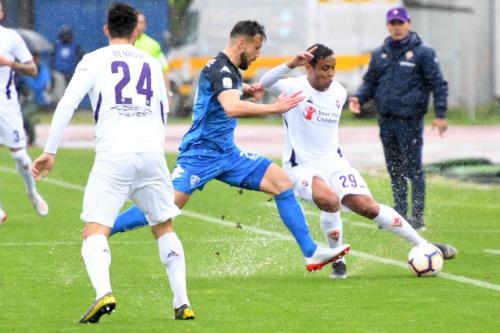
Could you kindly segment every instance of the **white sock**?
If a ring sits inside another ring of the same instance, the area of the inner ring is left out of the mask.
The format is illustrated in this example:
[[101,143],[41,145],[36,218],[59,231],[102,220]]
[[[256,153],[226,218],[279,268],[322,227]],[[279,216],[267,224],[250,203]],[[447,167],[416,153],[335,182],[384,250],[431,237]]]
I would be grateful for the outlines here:
[[340,211],[335,213],[330,213],[322,211],[320,213],[320,223],[321,229],[327,241],[330,248],[334,248],[339,246],[343,244],[343,228],[342,221],[340,215]]
[[173,295],[173,307],[178,308],[185,304],[189,305],[189,302],[187,294],[185,260],[184,251],[181,242],[174,231],[166,234],[157,239],[159,250],[160,260],[166,268],[167,273]]
[[[340,214],[340,211],[334,213],[330,213],[322,211],[320,213],[320,223],[321,229],[325,237],[330,248],[334,248],[343,245],[343,226]],[[345,257],[339,260],[344,262],[346,262]]]
[[36,192],[36,188],[35,181],[31,173],[31,169],[32,161],[25,148],[12,152],[11,151],[11,155],[16,163],[16,167],[18,171],[22,177],[24,181],[25,185],[27,191],[30,195]]
[[423,243],[427,243],[427,241],[419,235],[405,219],[392,208],[385,205],[379,204],[380,212],[378,216],[374,219],[381,227],[394,233],[410,242],[414,245],[418,245]]
[[111,256],[107,238],[105,235],[95,234],[86,238],[83,242],[81,252],[89,277],[96,292],[96,299],[99,299],[107,293],[111,292],[110,277],[109,270],[111,263]]

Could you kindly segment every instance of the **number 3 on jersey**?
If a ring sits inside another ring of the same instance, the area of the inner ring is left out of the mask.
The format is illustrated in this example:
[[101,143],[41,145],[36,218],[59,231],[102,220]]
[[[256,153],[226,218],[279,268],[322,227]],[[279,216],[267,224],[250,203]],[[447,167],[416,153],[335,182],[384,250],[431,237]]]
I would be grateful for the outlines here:
[[[115,98],[116,104],[132,104],[132,98],[127,97],[123,97],[122,92],[124,88],[130,81],[130,72],[129,67],[127,63],[122,61],[115,61],[111,63],[111,69],[112,73],[119,73],[120,67],[123,75],[121,80],[116,84],[115,89]],[[153,93],[151,86],[151,71],[150,67],[148,63],[143,63],[143,64],[139,79],[136,85],[136,93],[146,96],[146,105],[150,106]]]

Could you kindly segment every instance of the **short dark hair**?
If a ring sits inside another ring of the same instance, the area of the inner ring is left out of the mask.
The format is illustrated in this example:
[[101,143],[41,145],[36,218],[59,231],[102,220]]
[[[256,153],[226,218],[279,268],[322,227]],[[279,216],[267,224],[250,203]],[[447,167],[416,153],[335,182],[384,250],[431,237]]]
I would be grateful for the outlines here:
[[308,48],[307,51],[308,51],[316,47],[316,49],[314,52],[314,56],[310,62],[311,66],[315,67],[315,66],[320,59],[326,58],[334,54],[333,50],[322,44],[318,43],[316,43]]
[[126,38],[131,36],[133,31],[137,25],[138,19],[137,11],[132,7],[127,4],[115,2],[111,6],[108,11],[107,23],[109,34],[111,38]]
[[235,24],[230,33],[230,37],[233,38],[240,36],[253,37],[258,34],[262,35],[263,39],[266,40],[266,35],[264,26],[255,21],[245,20],[246,21],[241,21]]

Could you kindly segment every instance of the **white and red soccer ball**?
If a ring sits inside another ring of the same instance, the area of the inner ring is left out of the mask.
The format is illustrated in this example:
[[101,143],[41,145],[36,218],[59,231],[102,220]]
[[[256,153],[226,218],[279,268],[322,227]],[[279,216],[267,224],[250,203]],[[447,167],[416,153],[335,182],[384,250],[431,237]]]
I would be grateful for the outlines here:
[[418,276],[433,276],[438,274],[442,270],[443,264],[443,254],[434,244],[426,243],[413,247],[409,254],[408,259],[408,263],[410,270]]

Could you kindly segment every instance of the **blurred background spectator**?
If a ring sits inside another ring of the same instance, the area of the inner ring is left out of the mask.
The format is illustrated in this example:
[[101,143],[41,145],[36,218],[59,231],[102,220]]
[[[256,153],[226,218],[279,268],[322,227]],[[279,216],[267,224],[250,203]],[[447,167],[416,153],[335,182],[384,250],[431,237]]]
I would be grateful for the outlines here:
[[53,78],[49,67],[46,62],[43,61],[39,53],[32,51],[33,59],[38,69],[38,75],[34,77],[24,75],[19,77],[18,88],[21,93],[21,110],[23,118],[24,126],[28,139],[28,145],[31,145],[35,142],[36,138],[35,126],[38,121],[37,114],[40,111],[47,111],[49,107],[54,101],[55,97],[51,94],[53,86]]
[[58,37],[56,41],[52,62],[53,69],[64,75],[66,83],[66,85],[68,84],[76,67],[76,66],[82,57],[82,52],[78,43],[74,40],[73,29],[67,25],[62,25],[59,30]]

